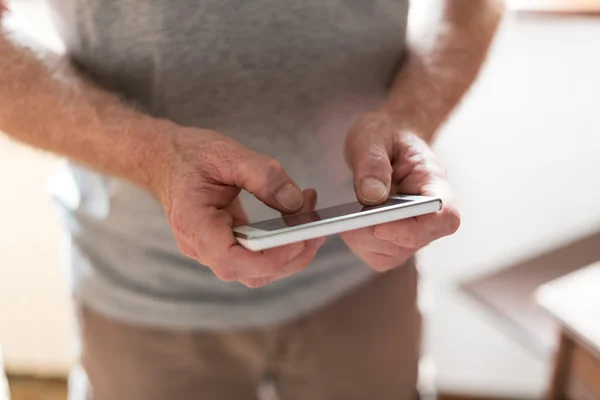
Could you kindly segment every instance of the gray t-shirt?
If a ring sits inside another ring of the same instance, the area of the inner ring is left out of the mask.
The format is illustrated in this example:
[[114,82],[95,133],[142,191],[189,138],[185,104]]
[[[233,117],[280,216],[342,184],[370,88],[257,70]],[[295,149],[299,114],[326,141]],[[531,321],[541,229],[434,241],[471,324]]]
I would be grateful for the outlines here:
[[[384,100],[403,53],[409,0],[48,0],[58,29],[73,60],[98,83],[124,97],[149,114],[170,119],[181,124],[213,129],[232,137],[251,148],[280,160],[297,184],[318,190],[320,208],[355,200],[350,173],[342,157],[345,133],[362,113],[376,109]],[[337,235],[329,238],[312,264],[301,273],[254,291],[238,283],[222,283],[206,268],[180,254],[160,205],[150,195],[124,181],[104,176],[71,163],[60,173],[52,190],[71,235],[71,266],[75,293],[83,303],[109,316],[134,323],[185,328],[212,329],[248,327],[280,322],[330,302],[371,278],[374,273],[351,253]],[[278,215],[246,194],[242,195],[243,204],[253,222]]]

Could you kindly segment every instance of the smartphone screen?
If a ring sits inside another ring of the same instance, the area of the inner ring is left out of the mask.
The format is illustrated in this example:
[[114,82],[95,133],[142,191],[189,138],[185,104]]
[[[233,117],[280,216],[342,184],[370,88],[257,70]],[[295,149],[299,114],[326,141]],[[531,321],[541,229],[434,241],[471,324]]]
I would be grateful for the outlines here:
[[403,204],[412,202],[412,200],[398,199],[391,198],[384,204],[373,206],[364,206],[357,202],[349,203],[317,210],[311,212],[295,214],[249,224],[250,227],[266,231],[275,231],[289,227],[303,225],[314,222],[324,220],[336,220],[348,218],[379,209],[387,208]]

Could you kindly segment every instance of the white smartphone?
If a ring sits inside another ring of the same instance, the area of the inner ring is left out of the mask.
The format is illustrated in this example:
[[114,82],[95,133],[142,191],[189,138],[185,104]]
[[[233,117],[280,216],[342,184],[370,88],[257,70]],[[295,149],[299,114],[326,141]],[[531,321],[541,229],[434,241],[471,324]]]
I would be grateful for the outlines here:
[[259,251],[284,245],[375,225],[439,211],[442,207],[441,198],[411,195],[397,195],[390,197],[386,203],[375,206],[363,206],[358,202],[349,203],[304,213],[297,214],[261,221],[233,228],[234,234],[239,244],[252,251]]

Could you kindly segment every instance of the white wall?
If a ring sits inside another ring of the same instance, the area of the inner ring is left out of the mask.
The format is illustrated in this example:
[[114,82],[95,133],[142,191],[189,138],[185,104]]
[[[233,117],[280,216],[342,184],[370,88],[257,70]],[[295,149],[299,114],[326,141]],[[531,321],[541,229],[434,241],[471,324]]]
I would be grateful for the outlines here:
[[70,311],[70,298],[64,265],[59,258],[58,248],[61,232],[48,196],[45,192],[46,180],[56,163],[54,159],[8,141],[5,137],[0,137],[0,339],[7,369],[14,372],[24,372],[46,374],[65,374],[73,360],[72,322]]
[[446,161],[462,211],[463,225],[455,236],[434,244],[422,253],[432,293],[436,296],[435,310],[430,320],[428,343],[437,364],[440,387],[451,391],[517,394],[527,397],[539,396],[545,385],[549,366],[503,334],[501,322],[457,289],[458,283],[490,272],[579,236],[600,229],[600,179],[600,113],[598,108],[600,92],[600,25],[596,19],[571,17],[557,18],[509,17],[503,25],[489,61],[479,81],[441,135],[436,147],[439,155]]
[[[74,325],[71,315],[70,295],[64,263],[59,257],[59,247],[62,231],[56,219],[51,201],[45,190],[47,179],[54,170],[57,160],[50,156],[10,141],[0,133],[0,344],[3,348],[6,368],[13,372],[21,372],[45,375],[65,375],[75,360],[75,350],[73,337]],[[8,23],[23,30],[32,37],[51,48],[60,51],[60,43],[50,26],[45,8],[39,6],[39,0],[13,0],[8,3],[12,11]]]

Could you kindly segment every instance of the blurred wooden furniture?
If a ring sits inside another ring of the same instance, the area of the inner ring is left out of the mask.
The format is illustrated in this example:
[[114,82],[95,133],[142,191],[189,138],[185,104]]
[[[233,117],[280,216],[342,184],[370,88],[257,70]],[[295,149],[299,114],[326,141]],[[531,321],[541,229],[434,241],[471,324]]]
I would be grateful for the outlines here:
[[557,347],[558,341],[559,325],[555,319],[541,308],[535,298],[536,290],[542,285],[580,269],[600,260],[600,232],[591,235],[572,242],[546,253],[491,274],[466,283],[462,285],[463,289],[500,317],[511,336],[539,357],[545,359],[552,357]]
[[49,379],[30,377],[11,377],[9,379],[9,383],[11,387],[11,400],[65,400],[68,398],[67,389],[67,383],[65,380],[55,379]]
[[551,400],[567,399],[572,400],[593,400],[600,399],[600,262],[574,272],[540,287],[537,293],[537,302],[560,324],[560,343],[556,354],[552,379],[547,398]]
[[596,13],[600,12],[600,0],[505,0],[509,8],[516,11],[535,12],[560,13]]
[[0,400],[10,400],[9,398],[10,394],[9,393],[8,382],[5,374],[2,356],[2,349],[0,346]]

